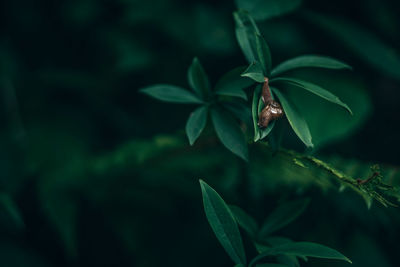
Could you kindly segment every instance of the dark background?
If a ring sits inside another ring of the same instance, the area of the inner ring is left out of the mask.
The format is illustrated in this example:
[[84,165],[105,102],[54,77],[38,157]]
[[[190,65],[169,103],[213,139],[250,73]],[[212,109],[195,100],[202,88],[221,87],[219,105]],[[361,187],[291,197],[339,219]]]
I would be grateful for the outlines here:
[[[219,191],[228,202],[240,205],[261,220],[282,200],[305,194],[286,177],[284,182],[247,191],[242,188],[254,168],[269,166],[260,160],[249,167],[219,145],[215,148],[199,146],[188,148],[183,129],[192,106],[162,103],[139,93],[139,88],[155,83],[168,83],[187,87],[186,72],[194,56],[199,57],[213,84],[223,73],[237,66],[247,64],[235,40],[232,12],[236,9],[233,1],[123,0],[108,1],[84,0],[50,1],[8,0],[0,3],[0,86],[1,90],[0,121],[0,192],[14,201],[20,213],[10,217],[5,204],[0,213],[0,266],[233,266],[208,226],[202,207],[198,179],[205,179]],[[305,18],[306,11],[347,19],[371,33],[372,38],[385,44],[384,50],[400,51],[400,8],[396,1],[380,0],[346,1],[320,1],[306,0],[298,11],[260,24],[260,28],[271,48],[274,63],[305,53],[329,55],[349,63],[355,69],[350,73],[318,72],[301,74],[332,81],[332,91],[337,86],[350,85],[345,89],[350,99],[354,83],[365,99],[359,103],[362,112],[356,124],[320,147],[316,154],[326,158],[338,158],[368,172],[368,164],[379,163],[395,171],[400,163],[398,153],[400,149],[399,106],[400,64],[395,58],[386,64],[384,56],[381,64],[398,70],[391,72],[366,60],[368,56],[347,45],[348,40],[331,34],[325,29]],[[342,193],[310,184],[305,193],[313,199],[309,208],[296,223],[283,230],[283,234],[295,239],[319,242],[336,248],[352,259],[355,266],[398,266],[399,209],[387,208],[375,203],[369,211],[361,198],[353,192]],[[306,266],[338,266],[345,263],[311,260]],[[372,45],[367,52],[379,58],[381,50]],[[369,47],[369,39],[361,40],[359,45]],[[343,127],[338,120],[336,128]]]

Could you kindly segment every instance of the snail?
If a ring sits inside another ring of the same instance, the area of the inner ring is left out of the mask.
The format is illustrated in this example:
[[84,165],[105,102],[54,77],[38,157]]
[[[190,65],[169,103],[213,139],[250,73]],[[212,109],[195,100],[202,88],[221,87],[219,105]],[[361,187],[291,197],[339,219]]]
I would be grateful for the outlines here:
[[281,106],[277,101],[273,100],[271,94],[269,86],[269,81],[267,77],[265,77],[264,80],[265,81],[262,90],[262,99],[265,105],[265,106],[259,114],[259,119],[257,125],[261,128],[266,128],[269,124],[270,121],[279,119],[280,118],[284,115],[284,112]]

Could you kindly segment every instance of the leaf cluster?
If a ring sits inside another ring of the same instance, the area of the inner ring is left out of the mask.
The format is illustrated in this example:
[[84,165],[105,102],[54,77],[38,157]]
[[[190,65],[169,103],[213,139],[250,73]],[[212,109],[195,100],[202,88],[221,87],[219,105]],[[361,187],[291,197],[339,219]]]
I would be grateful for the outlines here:
[[[299,266],[299,259],[307,260],[308,257],[342,260],[351,263],[349,259],[339,252],[333,249],[320,244],[309,242],[295,242],[287,238],[270,235],[295,220],[306,208],[309,202],[309,199],[288,202],[276,208],[265,220],[261,227],[257,224],[256,220],[249,215],[243,210],[236,206],[228,206],[219,194],[204,181],[200,180],[201,189],[203,198],[204,209],[209,223],[219,241],[236,266]],[[244,247],[242,238],[238,226],[240,226],[247,233],[258,253],[252,260],[248,261]],[[271,257],[275,258],[276,262],[270,262]]]

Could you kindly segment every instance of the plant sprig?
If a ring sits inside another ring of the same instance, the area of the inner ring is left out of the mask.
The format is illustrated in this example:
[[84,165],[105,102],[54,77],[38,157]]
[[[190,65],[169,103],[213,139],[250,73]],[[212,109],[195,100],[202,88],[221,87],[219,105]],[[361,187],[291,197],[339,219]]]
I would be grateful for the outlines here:
[[[294,242],[289,239],[280,237],[273,237],[271,234],[282,228],[300,216],[309,203],[309,199],[299,200],[292,202],[285,203],[274,210],[266,219],[260,228],[255,219],[237,206],[228,206],[218,193],[204,181],[200,180],[204,209],[209,223],[217,238],[236,266],[244,266],[253,267],[264,261],[268,258],[275,257],[276,263],[268,263],[271,264],[285,264],[281,260],[296,262],[300,259],[307,260],[308,257],[342,260],[351,263],[350,259],[339,252],[331,248],[320,244],[309,242]],[[247,258],[242,238],[238,229],[238,225],[246,231],[252,242],[259,252],[248,264]],[[287,256],[283,259],[278,256]]]

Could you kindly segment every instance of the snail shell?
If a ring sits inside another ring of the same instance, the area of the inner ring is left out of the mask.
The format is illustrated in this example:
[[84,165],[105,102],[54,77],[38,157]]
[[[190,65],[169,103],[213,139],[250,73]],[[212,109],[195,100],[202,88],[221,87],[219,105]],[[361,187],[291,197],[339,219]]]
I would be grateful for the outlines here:
[[283,109],[279,103],[273,100],[269,102],[268,102],[264,108],[259,114],[258,126],[261,128],[266,128],[268,125],[270,121],[278,119],[284,115]]

